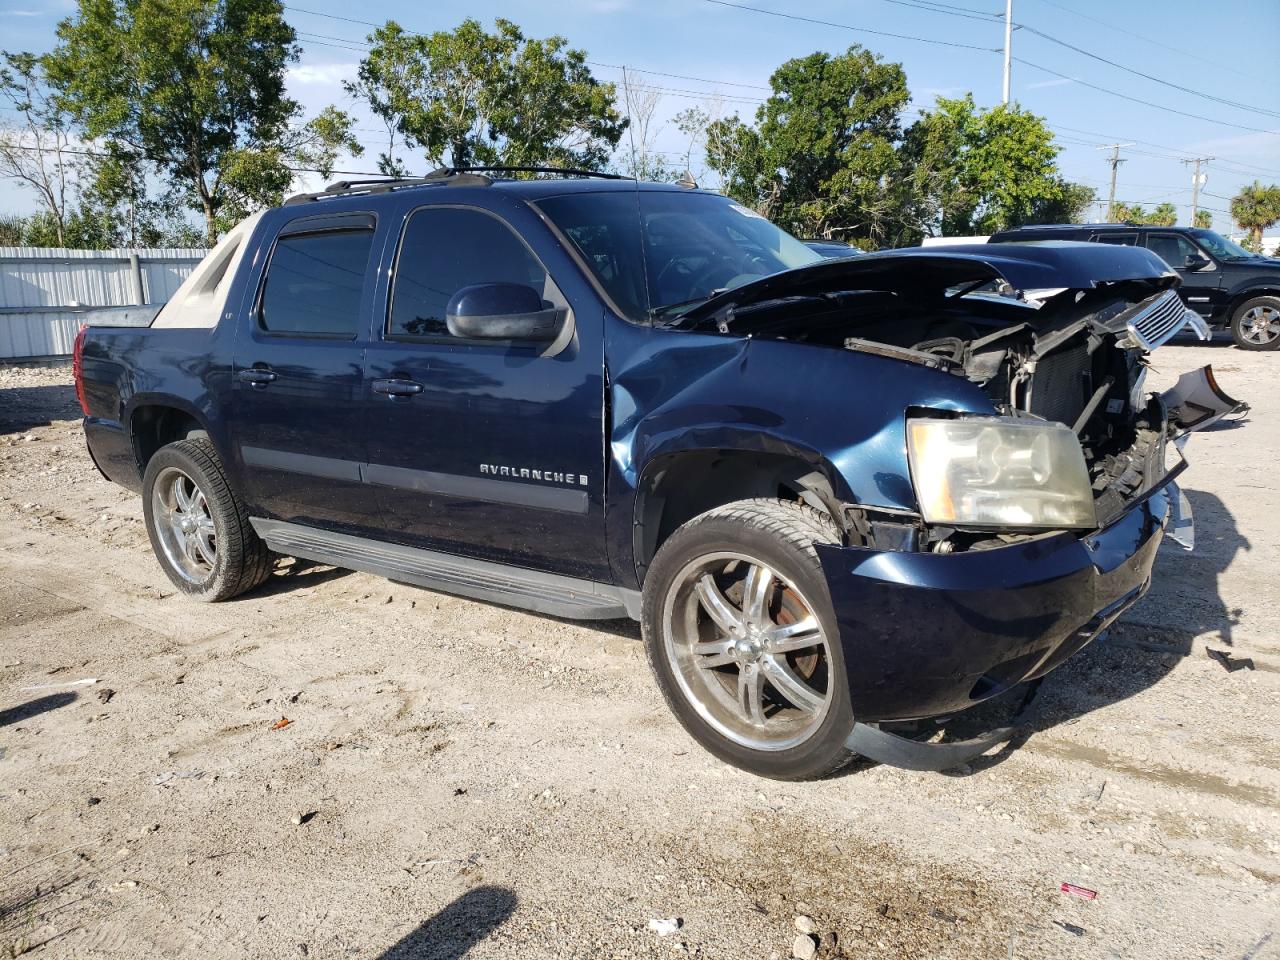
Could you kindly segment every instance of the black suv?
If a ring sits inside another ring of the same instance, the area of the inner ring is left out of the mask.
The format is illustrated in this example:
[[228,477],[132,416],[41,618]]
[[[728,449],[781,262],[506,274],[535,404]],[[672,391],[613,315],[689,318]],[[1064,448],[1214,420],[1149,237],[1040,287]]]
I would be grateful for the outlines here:
[[1229,327],[1237,346],[1250,350],[1271,350],[1280,348],[1280,260],[1254,254],[1213,231],[1200,228],[1144,226],[1106,223],[1025,226],[997,233],[988,242],[997,243],[1067,240],[1147,247],[1168,263],[1183,280],[1179,290],[1187,306],[1217,325]]

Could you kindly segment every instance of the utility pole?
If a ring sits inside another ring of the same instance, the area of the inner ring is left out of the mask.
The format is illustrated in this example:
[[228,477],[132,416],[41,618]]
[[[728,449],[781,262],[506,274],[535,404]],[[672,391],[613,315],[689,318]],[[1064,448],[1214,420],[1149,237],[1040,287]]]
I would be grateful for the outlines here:
[[[1212,157],[1198,157],[1184,160],[1180,161],[1185,164],[1194,164],[1191,226],[1195,226],[1198,209],[1198,201],[1199,191],[1202,184],[1202,178],[1200,170],[1202,163],[1206,164],[1216,158]],[[1207,173],[1204,178],[1207,180]]]
[[1013,0],[1006,0],[1004,46],[1003,77],[1003,88],[1002,101],[1005,106],[1009,105],[1010,95],[1011,65],[1011,47],[1013,23],[1012,18],[1012,12]]
[[1096,149],[1112,149],[1112,155],[1108,159],[1111,169],[1110,191],[1107,206],[1107,221],[1112,222],[1114,215],[1118,165],[1126,161],[1119,157],[1120,148],[1134,145],[1131,141],[1129,143],[1119,143],[1108,145],[1101,145]]

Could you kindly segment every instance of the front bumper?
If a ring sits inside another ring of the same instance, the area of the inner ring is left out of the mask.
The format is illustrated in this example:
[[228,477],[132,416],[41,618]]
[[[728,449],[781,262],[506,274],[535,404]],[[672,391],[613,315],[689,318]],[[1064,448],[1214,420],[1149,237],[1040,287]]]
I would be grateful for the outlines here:
[[1083,538],[1065,532],[997,548],[950,554],[881,551],[819,544],[818,548],[837,618],[855,718],[868,723],[949,715],[997,695],[1018,683],[1044,676],[1093,639],[1143,595],[1177,492],[1171,484],[1149,494],[1108,526]]

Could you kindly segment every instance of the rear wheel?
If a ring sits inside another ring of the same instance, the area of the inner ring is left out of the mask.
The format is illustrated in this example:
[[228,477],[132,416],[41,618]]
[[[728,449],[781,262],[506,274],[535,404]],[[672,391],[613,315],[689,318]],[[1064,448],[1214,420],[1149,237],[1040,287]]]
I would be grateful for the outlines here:
[[271,554],[250,525],[244,507],[229,486],[212,443],[205,437],[193,437],[163,446],[149,461],[143,479],[144,517],[153,550],[164,572],[179,590],[198,599],[212,602],[227,599],[261,584],[271,572]]
[[1234,341],[1240,348],[1248,350],[1272,350],[1280,348],[1280,297],[1263,296],[1250,299],[1239,306],[1232,317],[1231,328]]
[[649,661],[667,701],[682,724],[706,749],[728,762],[758,775],[785,780],[815,779],[833,773],[854,758],[843,746],[853,724],[844,660],[827,587],[813,544],[839,539],[831,519],[807,506],[776,500],[748,500],[717,508],[687,523],[662,544],[644,584],[643,628]]

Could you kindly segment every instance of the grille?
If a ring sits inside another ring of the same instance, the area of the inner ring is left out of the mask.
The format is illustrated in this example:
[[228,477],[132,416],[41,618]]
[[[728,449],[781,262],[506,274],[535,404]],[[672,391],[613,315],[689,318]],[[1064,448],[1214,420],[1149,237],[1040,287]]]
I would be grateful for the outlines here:
[[1176,292],[1169,291],[1149,305],[1140,310],[1128,320],[1126,325],[1134,340],[1145,349],[1149,351],[1168,341],[1187,324],[1189,312]]
[[1029,411],[1036,415],[1073,426],[1087,402],[1090,392],[1091,359],[1085,344],[1058,350],[1041,358],[1037,363],[1031,386]]

